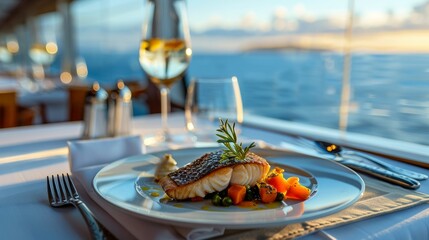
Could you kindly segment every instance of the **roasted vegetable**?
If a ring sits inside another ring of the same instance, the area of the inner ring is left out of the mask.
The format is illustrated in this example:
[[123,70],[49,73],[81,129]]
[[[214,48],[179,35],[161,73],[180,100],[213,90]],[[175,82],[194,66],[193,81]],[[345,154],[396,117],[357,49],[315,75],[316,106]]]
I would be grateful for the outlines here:
[[230,206],[231,204],[232,206],[232,202],[233,203],[231,198],[229,197],[224,197],[222,200],[222,205],[226,207]]
[[273,186],[277,189],[278,192],[281,192],[285,194],[288,190],[290,186],[289,182],[283,177],[283,169],[277,167],[271,171],[265,181],[269,184]]
[[271,185],[266,183],[260,183],[258,187],[259,187],[259,194],[262,202],[265,203],[270,203],[275,201],[277,196],[277,189]]
[[227,196],[228,196],[228,188],[225,188],[225,189],[221,191],[218,193],[221,198],[223,198]]
[[217,194],[219,193],[217,192],[211,192],[213,193],[209,193],[203,198],[206,199],[213,199],[213,197]]
[[222,203],[222,198],[217,194],[215,194],[212,199],[212,204],[216,206],[220,206]]
[[299,178],[297,177],[288,177],[286,181],[292,186],[293,185],[297,182],[299,182]]
[[251,189],[253,193],[254,199],[256,200],[260,200],[259,188],[257,184],[253,186],[252,185]]
[[242,185],[238,185],[234,184],[235,185],[231,185],[228,189],[228,196],[232,199],[232,203],[235,205],[237,205],[244,200],[246,193],[246,187]]
[[255,195],[251,187],[250,186],[246,186],[246,190],[245,201],[252,201],[256,199]]
[[308,188],[304,186],[299,183],[299,178],[297,177],[291,177],[286,180],[291,184],[291,185],[289,189],[286,194],[286,197],[289,199],[300,200],[306,200],[310,196],[311,190]]
[[284,200],[285,196],[285,194],[281,192],[277,192],[276,201],[280,201]]

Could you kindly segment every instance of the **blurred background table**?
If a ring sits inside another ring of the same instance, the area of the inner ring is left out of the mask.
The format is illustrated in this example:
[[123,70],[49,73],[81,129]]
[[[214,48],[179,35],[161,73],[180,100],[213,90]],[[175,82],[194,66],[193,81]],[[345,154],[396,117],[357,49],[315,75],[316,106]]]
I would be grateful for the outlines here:
[[[67,114],[68,95],[65,87],[53,80],[44,80],[46,81],[50,81],[49,88],[44,89],[40,87],[36,88],[32,87],[29,88],[24,85],[27,83],[23,83],[18,79],[10,77],[0,77],[0,92],[14,92],[14,101],[18,110],[17,114],[19,120],[19,114],[24,110],[33,112],[32,117],[24,122],[20,122],[16,123],[16,126],[23,125],[40,124],[56,122],[68,121]],[[32,84],[36,84],[36,83],[26,79]]]

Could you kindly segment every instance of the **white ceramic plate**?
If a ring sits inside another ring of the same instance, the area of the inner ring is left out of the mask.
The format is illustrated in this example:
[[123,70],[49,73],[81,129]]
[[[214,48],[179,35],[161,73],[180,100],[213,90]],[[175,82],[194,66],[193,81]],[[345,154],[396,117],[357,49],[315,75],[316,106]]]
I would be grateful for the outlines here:
[[312,190],[311,197],[305,201],[294,201],[290,200],[268,204],[259,204],[255,207],[245,208],[236,206],[224,207],[213,206],[208,199],[200,202],[172,201],[167,201],[161,188],[152,180],[157,164],[165,153],[171,153],[180,167],[192,161],[207,152],[218,150],[218,148],[189,148],[191,149],[172,150],[135,156],[116,161],[101,169],[95,177],[93,183],[95,189],[101,197],[114,205],[142,218],[158,222],[188,227],[207,226],[214,226],[238,229],[251,228],[270,227],[305,221],[329,215],[346,208],[358,200],[363,193],[365,186],[363,180],[353,171],[335,162],[284,151],[261,149],[252,150],[259,155],[267,159],[272,166],[279,166],[285,169],[285,176],[298,176],[301,183]]

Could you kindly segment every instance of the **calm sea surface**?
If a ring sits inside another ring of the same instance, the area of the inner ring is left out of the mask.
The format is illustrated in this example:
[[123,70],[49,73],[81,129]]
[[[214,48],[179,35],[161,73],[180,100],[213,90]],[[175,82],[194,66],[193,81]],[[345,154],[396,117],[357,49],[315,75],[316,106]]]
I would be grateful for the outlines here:
[[[188,73],[188,77],[214,77],[237,76],[241,87],[245,111],[271,117],[312,124],[325,127],[338,128],[339,122],[339,107],[341,94],[343,71],[343,55],[330,52],[304,52],[300,51],[264,52],[194,55]],[[420,143],[429,145],[429,55],[405,54],[354,54],[352,58],[350,111],[347,131],[362,133]],[[134,79],[142,79],[142,71],[138,63],[138,55],[134,54],[89,55],[85,56],[89,71],[89,78],[106,83],[114,82],[117,78]]]

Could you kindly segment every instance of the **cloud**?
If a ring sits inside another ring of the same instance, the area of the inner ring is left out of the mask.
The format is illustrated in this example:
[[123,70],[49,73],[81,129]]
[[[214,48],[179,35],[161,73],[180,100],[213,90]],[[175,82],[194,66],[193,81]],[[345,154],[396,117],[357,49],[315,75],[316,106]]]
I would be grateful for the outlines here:
[[249,11],[245,13],[240,22],[240,24],[239,24],[242,29],[254,29],[256,24],[258,23],[254,20],[256,20],[256,16],[255,12],[251,11]]
[[210,16],[208,20],[207,25],[213,28],[215,27],[219,27],[224,25],[222,21],[222,16],[217,14],[214,14]]
[[425,16],[427,17],[429,13],[429,1],[428,1],[421,3],[421,4],[414,7],[413,9],[413,13],[418,15]]
[[[291,34],[308,33],[339,32],[344,30],[348,20],[348,14],[347,10],[334,13],[327,16],[320,16],[318,17],[307,9],[301,2],[293,6],[290,10],[283,6],[278,6],[273,8],[271,22],[266,22],[260,21],[255,17],[258,15],[253,12],[248,12],[244,14],[239,23],[233,26],[229,24],[231,33],[235,35],[241,31],[247,34],[254,34],[256,35],[264,33],[271,34]],[[415,6],[408,12],[401,11],[395,12],[388,8],[384,11],[356,12],[354,18],[354,31],[358,32],[365,31],[396,30],[429,27],[429,0]],[[211,35],[216,35],[214,29],[228,29],[225,24],[211,24],[212,29],[205,32]],[[222,34],[228,34],[228,31],[216,31]],[[219,18],[216,20],[220,21],[223,19]],[[200,34],[204,35],[204,31]]]
[[409,18],[405,20],[405,24],[404,25],[413,27],[420,26],[428,26],[429,24],[429,0],[425,2],[415,6]]
[[271,28],[275,31],[284,31],[293,30],[295,27],[295,25],[291,25],[288,20],[287,17],[287,10],[285,7],[281,6],[277,7],[276,7],[273,14],[272,26]]
[[287,13],[287,8],[282,6],[279,6],[275,8],[274,13],[274,18],[282,19],[286,19]]
[[[207,49],[215,51],[221,47],[227,50],[238,49],[248,42],[252,41],[256,42],[262,37],[281,37],[295,35],[310,33],[338,33],[343,32],[348,20],[348,11],[332,12],[326,16],[316,15],[307,9],[301,2],[289,8],[280,5],[271,9],[271,17],[263,19],[256,10],[245,12],[234,20],[226,18],[220,13],[213,13],[202,20],[193,22],[192,28],[192,46],[197,49]],[[141,35],[141,22],[135,24],[105,25],[100,29],[100,23],[96,21],[89,22],[81,20],[78,25],[79,29],[77,35],[80,45],[85,49],[100,51],[124,52],[137,51]],[[383,11],[357,12],[354,21],[354,32],[394,30],[424,28],[429,27],[429,0],[426,1],[415,6],[405,11],[387,9]],[[227,46],[220,47],[223,44]]]
[[314,21],[315,19],[314,15],[307,10],[303,4],[299,3],[295,5],[294,4],[293,10],[294,16],[298,19],[300,19],[309,22]]
[[357,27],[364,28],[371,28],[385,26],[389,23],[390,15],[386,12],[369,12],[362,15],[364,16],[359,17],[355,23],[356,28]]

